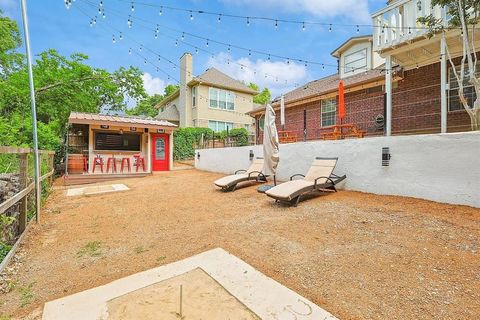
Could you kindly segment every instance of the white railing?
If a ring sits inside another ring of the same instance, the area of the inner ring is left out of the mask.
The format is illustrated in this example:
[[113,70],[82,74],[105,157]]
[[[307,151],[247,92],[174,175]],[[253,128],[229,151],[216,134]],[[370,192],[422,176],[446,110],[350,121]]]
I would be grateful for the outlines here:
[[383,9],[378,11],[372,15],[373,25],[374,51],[386,49],[414,39],[426,35],[428,31],[418,22],[418,18],[428,16],[432,13],[435,18],[442,18],[445,22],[445,10],[437,5],[433,9],[431,5],[431,0],[399,0],[392,3]]

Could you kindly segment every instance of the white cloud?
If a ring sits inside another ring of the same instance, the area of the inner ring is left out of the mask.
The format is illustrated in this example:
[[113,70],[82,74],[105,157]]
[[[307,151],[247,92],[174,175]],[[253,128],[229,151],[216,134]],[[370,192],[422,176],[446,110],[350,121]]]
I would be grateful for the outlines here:
[[144,87],[146,91],[149,95],[158,94],[163,94],[166,86],[166,82],[160,78],[154,77],[149,73],[144,73],[142,76]]
[[231,5],[240,5],[260,7],[266,9],[277,12],[294,13],[306,13],[313,16],[320,17],[330,17],[342,16],[351,18],[357,22],[362,22],[369,21],[370,17],[368,6],[368,0],[343,0],[339,1],[331,0],[284,0],[280,1],[276,0],[264,0],[260,1],[256,0],[220,0]]
[[305,66],[294,62],[289,63],[285,62],[271,61],[259,59],[255,61],[245,57],[235,60],[227,53],[222,52],[208,59],[207,67],[214,67],[220,70],[226,74],[236,79],[247,83],[252,82],[258,84],[261,88],[268,87],[272,94],[272,98],[292,90],[296,85],[300,85],[309,80],[310,77]]

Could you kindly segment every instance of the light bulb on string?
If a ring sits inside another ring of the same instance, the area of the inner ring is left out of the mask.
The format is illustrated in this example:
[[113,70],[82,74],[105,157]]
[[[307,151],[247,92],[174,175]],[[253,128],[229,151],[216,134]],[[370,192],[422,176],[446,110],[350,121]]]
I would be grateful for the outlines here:
[[329,24],[329,32],[332,32],[332,24]]
[[231,51],[231,46],[229,45],[227,50],[229,54]]
[[289,66],[290,63],[290,59],[288,57],[287,59],[287,63]]
[[305,22],[303,22],[302,25],[302,31],[305,31],[306,29]]
[[194,20],[193,12],[190,10],[190,20]]
[[206,46],[208,49],[209,45],[209,41],[207,38],[206,42]]
[[143,50],[143,45],[140,45],[139,50],[141,53]]
[[131,5],[131,11],[134,12],[135,10],[134,3],[132,0]]
[[93,20],[94,19],[90,20],[90,27],[93,27]]
[[222,17],[221,13],[218,17],[218,20],[217,20],[219,24],[221,21],[221,15]]
[[178,40],[176,38],[175,42],[175,46],[178,46]]
[[195,53],[198,54],[199,52],[198,48],[195,47]]
[[186,33],[182,32],[182,37],[181,35],[182,42],[185,38],[185,34]]
[[122,32],[120,32],[119,39],[119,40],[123,40],[123,36]]
[[358,35],[360,31],[359,26],[358,24],[356,27],[356,32]]
[[277,31],[278,27],[278,20],[275,20],[275,28]]
[[132,26],[132,20],[130,14],[127,21],[127,24],[130,29]]
[[103,10],[102,13],[102,18],[105,19],[106,17],[105,10]]
[[112,43],[114,43],[115,45],[116,41],[115,36],[114,34],[112,37]]
[[160,62],[161,61],[161,57],[159,55],[158,57],[158,62]]
[[325,66],[326,65],[322,64],[322,70],[325,70]]
[[271,57],[269,53],[267,60],[270,61],[271,61]]
[[252,54],[251,55],[251,51],[250,49],[248,55],[251,56]]
[[131,55],[132,53],[132,48],[129,48],[128,54]]
[[248,17],[247,16],[246,21],[247,26],[250,26],[250,18]]
[[160,17],[163,13],[163,6],[161,6],[159,11],[159,15]]
[[103,7],[103,1],[100,1],[99,6],[102,7]]
[[158,74],[159,71],[159,68],[157,66],[156,70]]
[[144,59],[144,63],[146,66],[147,62],[147,61],[148,60]]

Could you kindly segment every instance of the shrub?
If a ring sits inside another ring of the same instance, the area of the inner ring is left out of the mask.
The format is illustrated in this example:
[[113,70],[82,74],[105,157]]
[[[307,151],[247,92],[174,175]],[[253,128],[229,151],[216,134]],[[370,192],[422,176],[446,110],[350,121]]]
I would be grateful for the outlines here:
[[236,143],[236,146],[245,146],[249,145],[249,139],[248,141],[249,135],[248,131],[244,128],[236,128],[238,129],[233,129],[229,131],[228,136],[234,138]]
[[174,132],[174,147],[173,156],[175,160],[181,160],[194,158],[195,154],[195,148],[198,146],[203,133],[206,139],[212,136],[213,132],[210,128],[196,128],[188,127],[186,128],[181,128]]

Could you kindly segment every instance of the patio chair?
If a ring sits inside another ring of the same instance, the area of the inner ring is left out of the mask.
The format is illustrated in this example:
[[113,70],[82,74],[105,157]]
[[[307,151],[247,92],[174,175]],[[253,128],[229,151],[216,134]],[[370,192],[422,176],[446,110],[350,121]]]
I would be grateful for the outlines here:
[[[309,193],[317,191],[323,191],[336,192],[336,184],[345,179],[347,175],[339,176],[333,173],[337,162],[339,158],[326,158],[316,157],[306,175],[300,174],[295,174],[290,177],[290,181],[280,184],[266,191],[266,195],[276,200],[276,202],[286,202],[297,207],[301,197]],[[296,177],[304,177],[301,179],[293,180]]]
[[234,191],[236,188],[238,183],[249,181],[263,182],[267,181],[266,177],[262,172],[263,168],[264,160],[263,158],[256,158],[247,170],[238,170],[232,175],[226,176],[215,181],[214,184],[222,189],[222,191]]

